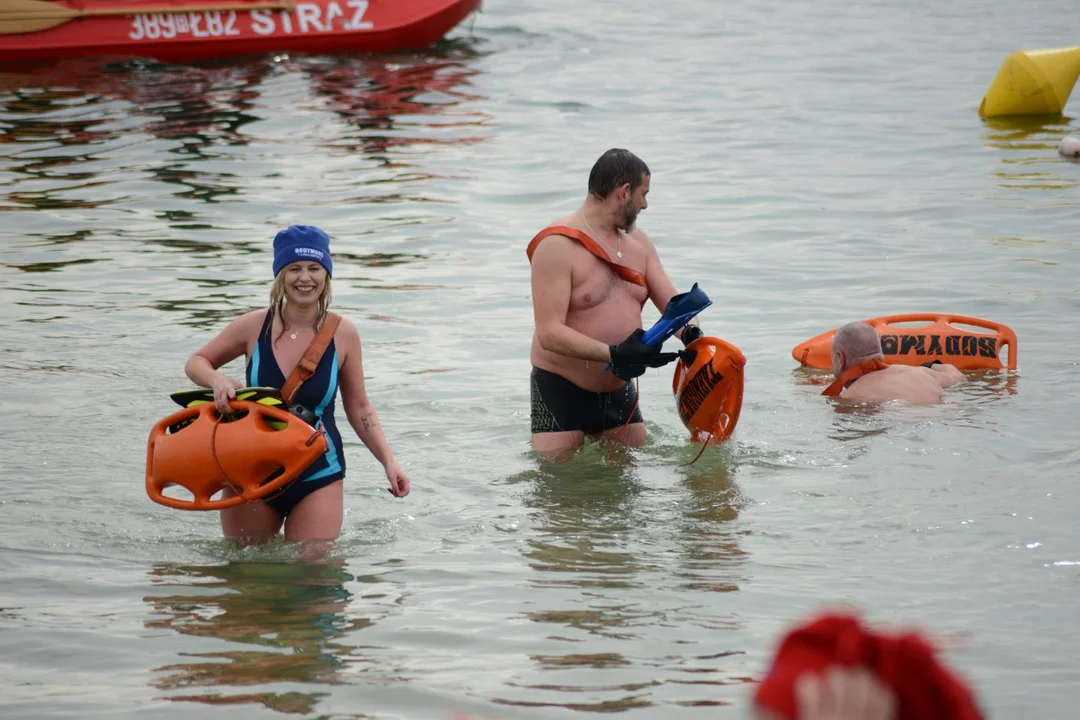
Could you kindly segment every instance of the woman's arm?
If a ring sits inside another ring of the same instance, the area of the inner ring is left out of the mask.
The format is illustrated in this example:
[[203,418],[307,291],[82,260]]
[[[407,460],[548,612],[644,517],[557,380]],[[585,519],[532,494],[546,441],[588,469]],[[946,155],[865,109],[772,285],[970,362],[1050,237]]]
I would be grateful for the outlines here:
[[249,339],[258,333],[265,311],[259,310],[247,313],[231,322],[212,340],[193,354],[185,364],[185,373],[196,385],[213,389],[215,402],[218,410],[223,413],[229,411],[228,400],[235,399],[235,390],[244,384],[225,375],[218,368],[247,353]]
[[410,481],[398,464],[384,434],[376,412],[367,396],[362,361],[362,348],[358,332],[354,324],[347,318],[343,318],[335,337],[335,344],[342,358],[339,374],[339,383],[344,411],[349,422],[359,438],[373,455],[384,467],[393,494],[398,497],[408,495],[410,488]]

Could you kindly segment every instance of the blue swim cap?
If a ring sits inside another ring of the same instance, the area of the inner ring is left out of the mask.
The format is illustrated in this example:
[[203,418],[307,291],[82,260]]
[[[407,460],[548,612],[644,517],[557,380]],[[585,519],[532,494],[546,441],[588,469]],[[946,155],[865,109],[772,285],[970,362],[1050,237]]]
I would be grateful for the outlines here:
[[275,278],[281,270],[291,263],[299,261],[316,261],[324,267],[328,276],[332,277],[332,262],[330,254],[328,235],[318,227],[307,225],[292,225],[278,232],[273,241],[274,256],[273,261],[273,273]]

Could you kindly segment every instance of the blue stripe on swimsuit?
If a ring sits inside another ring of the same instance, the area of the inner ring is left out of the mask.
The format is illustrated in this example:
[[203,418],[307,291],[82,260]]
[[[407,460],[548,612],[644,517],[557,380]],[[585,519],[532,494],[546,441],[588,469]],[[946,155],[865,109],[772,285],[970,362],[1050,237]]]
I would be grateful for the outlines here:
[[[267,502],[283,515],[287,515],[298,502],[312,492],[344,477],[345,469],[342,440],[334,416],[338,382],[338,357],[333,339],[311,377],[301,385],[293,402],[312,410],[326,431],[328,448],[326,453],[305,470],[297,480]],[[286,379],[279,366],[273,352],[272,324],[273,308],[267,312],[258,340],[247,365],[246,385],[282,388]]]

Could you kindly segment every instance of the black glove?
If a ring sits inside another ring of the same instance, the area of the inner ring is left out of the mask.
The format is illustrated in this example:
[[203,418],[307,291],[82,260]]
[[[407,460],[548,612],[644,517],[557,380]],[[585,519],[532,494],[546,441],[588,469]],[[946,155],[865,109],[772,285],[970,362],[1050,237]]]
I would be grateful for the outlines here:
[[691,324],[688,324],[682,329],[681,340],[684,346],[688,346],[693,341],[703,336],[703,332],[699,326]]
[[677,359],[678,353],[664,353],[660,352],[662,345],[647,346],[640,340],[644,334],[644,329],[637,328],[628,338],[618,345],[609,346],[612,367],[629,366],[636,366],[661,367]]

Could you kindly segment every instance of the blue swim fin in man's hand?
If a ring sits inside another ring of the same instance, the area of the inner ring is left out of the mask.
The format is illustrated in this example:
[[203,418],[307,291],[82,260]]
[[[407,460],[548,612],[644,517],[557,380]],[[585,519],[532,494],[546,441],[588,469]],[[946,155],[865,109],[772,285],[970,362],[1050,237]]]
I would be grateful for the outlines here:
[[661,344],[671,337],[697,315],[713,303],[704,291],[695,282],[690,291],[672,296],[661,317],[644,335],[642,339],[643,343],[647,345]]
[[[697,315],[713,303],[707,295],[695,282],[690,291],[673,296],[666,307],[660,319],[640,337],[641,343],[649,347],[661,345],[686,325]],[[645,373],[646,365],[620,365],[614,368],[609,364],[606,369],[611,369],[616,376],[626,380],[632,379]]]

